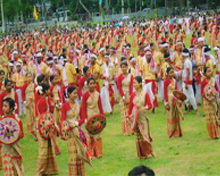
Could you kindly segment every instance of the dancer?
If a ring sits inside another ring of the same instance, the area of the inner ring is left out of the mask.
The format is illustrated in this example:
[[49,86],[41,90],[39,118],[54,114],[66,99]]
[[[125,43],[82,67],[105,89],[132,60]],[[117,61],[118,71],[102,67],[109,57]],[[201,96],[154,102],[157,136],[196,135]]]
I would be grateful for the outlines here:
[[[90,77],[87,81],[88,91],[83,94],[82,103],[82,119],[86,119],[85,120],[86,123],[88,119],[94,115],[98,114],[102,114],[104,115],[101,98],[99,93],[95,90],[96,82],[95,84],[95,79],[92,77]],[[101,134],[93,135],[92,135],[87,132],[86,134],[87,144],[89,152],[91,155],[92,159],[96,159],[97,158],[102,157],[102,141]]]
[[[115,77],[116,73],[115,71],[115,67],[113,63],[110,58],[110,56],[107,52],[104,57],[104,63],[101,67],[100,72],[101,77],[103,80],[103,86],[100,94],[102,99],[102,103],[104,112],[110,113],[110,118],[113,118],[113,115],[115,100],[113,87],[115,83]],[[109,97],[106,97],[107,96]]]
[[219,137],[219,127],[220,123],[219,118],[219,109],[217,100],[215,99],[211,101],[207,100],[207,99],[204,94],[206,93],[208,94],[212,94],[215,92],[205,92],[204,87],[208,84],[214,87],[215,89],[214,91],[218,92],[218,87],[216,83],[214,78],[212,76],[212,71],[209,67],[205,67],[204,69],[204,73],[205,77],[202,82],[201,85],[201,94],[203,98],[203,106],[205,114],[206,120],[207,128],[209,135],[210,138],[214,139],[218,139]]
[[152,105],[153,105],[152,112],[154,115],[155,111],[155,107],[156,109],[158,106],[157,97],[156,95],[158,91],[158,88],[156,80],[157,76],[157,72],[154,60],[152,56],[152,55],[151,51],[147,50],[146,54],[146,58],[147,59],[143,60],[143,65],[141,69],[142,70],[145,82],[144,90],[150,93],[151,101]]
[[4,164],[3,171],[4,169],[4,175],[7,176],[22,176],[23,172],[22,149],[21,151],[21,149],[20,138],[21,140],[24,136],[23,127],[22,121],[19,118],[14,115],[14,111],[16,107],[15,102],[12,98],[8,97],[3,100],[3,108],[4,117],[2,117],[3,119],[9,117],[14,119],[18,121],[20,127],[19,138],[15,143],[7,145],[5,144],[1,144],[2,146],[1,152],[2,154],[2,160]]
[[187,106],[188,112],[187,110],[186,114],[190,112],[191,108],[191,106],[192,104],[194,111],[195,109],[196,115],[200,115],[199,114],[197,107],[196,101],[193,93],[192,83],[193,77],[193,68],[192,63],[189,57],[189,53],[188,49],[184,49],[182,54],[183,58],[183,69],[182,73],[183,85],[183,92],[186,96],[187,98],[185,102]]
[[50,82],[51,84],[50,89],[51,97],[50,95],[51,100],[51,104],[50,111],[53,115],[54,116],[56,128],[53,136],[52,136],[54,143],[55,150],[55,154],[58,155],[61,153],[60,149],[58,145],[57,138],[57,136],[60,130],[59,131],[59,126],[61,119],[61,105],[62,105],[61,101],[61,97],[58,85],[57,86],[58,80],[56,75],[52,75],[51,77],[50,75]]
[[22,89],[22,95],[24,103],[26,107],[26,117],[27,129],[28,135],[31,135],[32,128],[34,123],[34,86],[35,88],[33,81],[33,77],[31,72],[27,72],[29,73],[26,73],[26,81],[23,86]]
[[140,159],[144,159],[151,155],[156,158],[156,154],[153,152],[152,143],[151,145],[152,139],[150,132],[149,121],[147,117],[147,110],[150,110],[152,107],[151,101],[148,93],[145,92],[142,88],[142,77],[138,76],[134,78],[134,84],[135,92],[132,93],[130,98],[128,116],[129,114],[128,119],[130,119],[129,115],[130,116],[132,112],[133,107],[136,106],[138,107],[138,122],[137,126],[135,130],[136,146],[137,150],[137,154]]
[[8,97],[12,98],[15,102],[17,109],[15,111],[15,116],[18,116],[19,111],[18,96],[16,92],[12,90],[12,81],[7,79],[6,79],[4,83],[5,88],[6,90],[0,94],[0,115],[3,116],[4,114],[2,110],[3,104],[3,100]]
[[80,79],[78,91],[78,94],[80,101],[84,92],[85,93],[87,91],[88,91],[87,81],[86,83],[87,79],[91,76],[91,71],[89,67],[87,66],[86,65],[83,69],[84,76]]
[[[39,152],[37,164],[37,168],[36,175],[39,176],[45,174],[47,175],[58,174],[58,170],[56,158],[55,153],[54,144],[52,139],[51,138],[47,139],[44,139],[40,134],[38,128],[37,132],[37,136],[39,144]],[[41,96],[37,104],[37,108],[39,113],[38,119],[39,117],[39,116],[45,112],[49,112],[50,104],[48,104],[48,97],[50,94],[50,86],[46,83],[42,83],[37,89],[38,94],[41,95]]]
[[18,96],[19,108],[19,118],[22,118],[22,110],[24,110],[24,114],[26,114],[26,110],[22,100],[22,88],[25,82],[25,75],[23,67],[22,60],[21,62],[20,60],[16,62],[16,74],[15,72],[12,76],[12,81],[15,85],[15,90]]
[[167,126],[168,136],[169,138],[176,137],[181,137],[182,135],[182,131],[180,123],[180,116],[183,117],[183,114],[181,108],[182,102],[174,97],[173,92],[174,90],[178,90],[177,86],[177,82],[174,77],[175,77],[174,70],[172,67],[167,67],[166,69],[166,73],[167,77],[164,82],[164,95],[166,112],[167,120]]
[[126,119],[128,114],[129,101],[130,97],[130,96],[133,92],[133,75],[128,73],[128,66],[127,62],[121,62],[120,67],[122,71],[122,74],[119,75],[117,79],[117,87],[119,91],[120,99],[120,106],[121,116],[122,130],[122,134],[125,135],[132,135],[133,133],[133,132],[129,123]]
[[84,161],[86,161],[87,160],[85,150],[81,142],[80,137],[80,132],[79,128],[84,122],[83,116],[80,117],[80,104],[76,102],[77,96],[77,89],[75,86],[71,86],[67,88],[67,95],[69,99],[69,101],[62,105],[61,114],[61,119],[62,121],[67,120],[70,125],[71,130],[71,134],[68,140],[67,139],[67,144],[69,156],[69,176],[77,176],[75,175],[85,176],[85,170]]

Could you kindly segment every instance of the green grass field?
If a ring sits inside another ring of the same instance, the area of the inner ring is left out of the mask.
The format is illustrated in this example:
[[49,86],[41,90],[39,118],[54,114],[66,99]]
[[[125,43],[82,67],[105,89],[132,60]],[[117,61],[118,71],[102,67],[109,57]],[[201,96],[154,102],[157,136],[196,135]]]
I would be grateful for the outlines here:
[[[148,157],[148,159],[142,160],[137,157],[135,142],[135,136],[122,136],[120,113],[119,105],[116,103],[114,117],[113,119],[108,118],[106,129],[102,132],[103,148],[103,153],[104,157],[91,162],[95,166],[93,168],[86,164],[86,175],[91,176],[126,176],[131,169],[141,164],[148,166],[154,170],[157,176],[173,176],[177,175],[184,176],[195,176],[220,175],[220,168],[218,164],[220,159],[220,140],[213,140],[209,139],[206,127],[205,117],[203,117],[203,108],[199,107],[200,116],[196,116],[194,111],[190,114],[185,116],[185,120],[181,122],[183,134],[183,137],[169,139],[167,136],[167,125],[165,113],[165,109],[162,103],[162,100],[159,100],[159,107],[156,111],[156,115],[152,115],[150,111],[148,114],[151,132],[153,139],[152,143],[154,151],[157,155],[157,158]],[[21,140],[23,154],[24,170],[24,176],[31,176],[35,175],[38,155],[38,143],[34,141],[32,137],[25,135],[24,139]],[[68,176],[68,155],[66,142],[59,139],[58,141],[62,153],[57,158],[60,176]],[[25,134],[27,134],[26,127],[26,122],[24,118],[23,119]],[[0,171],[0,175],[3,175],[3,171]],[[186,43],[188,47],[189,39]]]

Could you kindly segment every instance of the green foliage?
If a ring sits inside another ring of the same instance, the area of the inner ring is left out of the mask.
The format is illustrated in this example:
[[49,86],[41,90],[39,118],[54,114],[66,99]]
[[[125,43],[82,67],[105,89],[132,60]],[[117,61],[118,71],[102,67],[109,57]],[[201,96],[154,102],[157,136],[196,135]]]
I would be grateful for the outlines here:
[[152,12],[148,14],[148,18],[156,18],[156,14],[153,12]]

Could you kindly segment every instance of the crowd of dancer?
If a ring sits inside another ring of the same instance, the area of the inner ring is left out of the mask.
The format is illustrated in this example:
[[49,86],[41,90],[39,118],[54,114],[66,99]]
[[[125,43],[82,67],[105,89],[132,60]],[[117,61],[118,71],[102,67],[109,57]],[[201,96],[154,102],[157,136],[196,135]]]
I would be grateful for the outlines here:
[[[172,18],[161,19],[157,21],[155,19],[126,21],[115,24],[113,22],[103,26],[86,24],[72,27],[53,27],[31,31],[11,32],[0,41],[0,112],[1,118],[11,117],[17,120],[20,126],[20,138],[24,137],[22,122],[25,116],[27,128],[27,135],[32,135],[39,144],[39,151],[36,175],[47,175],[58,174],[56,155],[61,153],[57,140],[59,134],[60,123],[65,120],[69,122],[71,130],[71,134],[67,142],[69,157],[69,176],[85,175],[84,161],[90,163],[86,154],[86,147],[92,160],[102,157],[102,134],[92,135],[88,132],[83,133],[81,126],[93,115],[102,114],[114,119],[114,107],[119,103],[121,115],[122,132],[125,136],[135,134],[138,157],[143,159],[150,155],[157,157],[153,151],[149,120],[147,111],[151,110],[155,114],[158,107],[158,97],[163,101],[160,108],[166,108],[168,138],[183,136],[180,120],[193,109],[199,116],[198,107],[203,103],[209,137],[218,139],[219,135],[218,101],[220,97],[220,29],[217,18],[213,16],[186,16],[178,19]],[[0,168],[3,168],[5,175],[22,175],[23,171],[20,140],[11,145],[1,144]],[[49,140],[42,137],[36,124],[39,118],[45,112],[52,113],[56,123],[56,132]],[[214,86],[216,95],[214,101],[208,101],[205,97],[204,89],[208,85]],[[138,107],[138,124],[134,132],[131,127],[131,116],[134,105]],[[173,92],[178,90],[186,95],[185,101],[176,97]],[[182,112],[182,103],[185,104],[186,113]],[[191,41],[188,49],[184,41]],[[216,55],[210,54],[212,49]]]

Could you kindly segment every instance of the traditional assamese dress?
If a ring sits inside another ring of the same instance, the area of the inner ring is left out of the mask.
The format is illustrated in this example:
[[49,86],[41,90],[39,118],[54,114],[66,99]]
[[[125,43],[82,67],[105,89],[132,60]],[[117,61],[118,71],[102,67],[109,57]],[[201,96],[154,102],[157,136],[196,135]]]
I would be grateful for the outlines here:
[[168,136],[169,138],[174,137],[178,137],[182,136],[182,131],[180,123],[180,117],[184,117],[183,116],[181,108],[181,103],[180,105],[175,97],[174,98],[173,92],[174,90],[178,90],[177,85],[177,81],[174,79],[172,79],[166,78],[164,82],[164,94],[165,104],[167,104],[170,106],[170,110],[166,110],[167,122],[167,128]]
[[77,122],[79,126],[72,128],[71,130],[71,134],[68,140],[67,139],[67,144],[69,156],[69,176],[74,176],[78,175],[83,176],[85,175],[85,172],[84,161],[88,162],[86,156],[85,150],[83,145],[80,139],[80,132],[79,127],[80,126],[84,123],[84,119],[82,117],[81,119],[79,118],[80,112],[80,106],[76,101],[72,108],[69,103],[68,101],[67,103],[66,103],[62,105],[61,114],[61,119],[62,121],[67,120],[69,124],[75,123]]
[[[3,100],[8,97],[13,98],[11,99],[15,100],[16,105],[17,103],[17,108],[15,112],[17,115],[19,111],[18,97],[17,93],[13,91],[11,91],[8,95],[6,91],[5,91],[1,93],[0,96],[0,117],[4,115],[3,111],[2,110],[3,104]],[[2,160],[1,153],[1,143],[0,145],[0,168],[2,167],[2,163],[1,158]]]
[[121,97],[120,102],[121,119],[122,127],[122,131],[123,135],[129,135],[133,134],[130,123],[127,120],[129,104],[125,104],[123,99],[128,100],[130,99],[130,96],[133,92],[133,75],[129,74],[128,73],[126,77],[125,78],[122,74],[118,76],[117,81],[117,87],[119,91],[120,99]]
[[[108,65],[105,63],[101,66],[101,70],[100,73],[102,76],[103,82],[103,86],[100,93],[102,100],[103,109],[105,113],[109,113],[113,111],[115,102],[115,97],[113,87],[115,83],[114,82],[116,73],[115,71],[115,67],[112,61],[110,61]],[[108,79],[110,76],[111,80],[109,81]]]
[[[58,85],[54,85],[56,86],[50,86],[51,98],[51,104],[50,111],[53,115],[57,126],[59,126],[61,119],[61,111],[57,108],[60,107],[61,107],[61,97]],[[55,154],[58,155],[61,153],[60,149],[58,145],[57,138],[57,131],[58,133],[57,129],[56,129],[52,138],[53,138],[55,150]]]
[[[93,115],[102,114],[104,115],[104,111],[103,111],[101,99],[100,95],[96,90],[92,96],[88,91],[83,94],[82,103],[82,119],[85,119],[86,122],[90,117],[92,117]],[[88,131],[87,130],[86,136],[88,149],[91,156],[91,157],[95,157],[98,158],[102,156],[102,144],[101,133],[96,135],[92,135],[88,133]]]
[[15,101],[16,105],[15,115],[16,114],[20,113],[19,112],[19,105],[18,96],[16,92],[12,90],[11,91],[8,95],[7,91],[2,92],[0,95],[0,114],[1,116],[4,115],[3,110],[2,112],[3,102],[4,99],[9,97],[10,98],[11,98]]
[[23,100],[27,105],[28,103],[28,107],[26,107],[26,117],[27,129],[28,135],[31,135],[32,128],[34,123],[34,87],[35,87],[33,83],[27,84],[29,83],[25,82],[22,88],[22,96]]
[[[44,139],[40,134],[38,128],[37,131],[37,136],[39,144],[39,152],[37,164],[37,168],[36,175],[43,175],[43,174],[47,175],[58,174],[58,170],[56,158],[55,154],[54,143],[52,139],[50,138],[48,139]],[[47,101],[44,97],[40,97],[37,107],[38,108],[39,116],[45,112],[49,111],[48,99]]]
[[136,96],[136,92],[133,92],[130,98],[129,109],[128,115],[131,115],[134,105],[135,106],[139,107],[137,108],[139,109],[143,107],[146,107],[146,110],[145,110],[140,113],[138,113],[138,122],[137,126],[135,130],[136,146],[137,150],[137,154],[139,158],[147,158],[151,153],[152,155],[153,149],[151,143],[152,142],[152,138],[150,133],[149,120],[147,117],[147,110],[149,110],[153,107],[152,106],[149,94],[142,90],[140,94]]
[[[22,176],[23,172],[22,156],[22,152],[21,147],[20,140],[18,140],[14,143],[9,145],[4,144],[0,144],[2,145],[1,154],[2,152],[2,160],[4,164],[4,168],[3,166],[4,172],[4,176]],[[17,120],[19,124],[20,128],[21,135],[20,138],[22,138],[24,137],[23,126],[22,121],[18,118],[14,116],[11,116],[11,118],[13,118]],[[6,118],[4,115],[2,118]]]
[[203,98],[203,106],[206,119],[207,128],[209,135],[210,138],[218,138],[219,136],[219,127],[218,125],[220,121],[219,116],[219,112],[218,114],[219,109],[218,104],[216,99],[215,99],[212,101],[208,101],[204,96],[204,89],[207,84],[209,84],[216,88],[215,89],[217,92],[218,90],[218,88],[214,78],[211,78],[209,81],[205,79],[202,81],[201,86],[201,94]]

